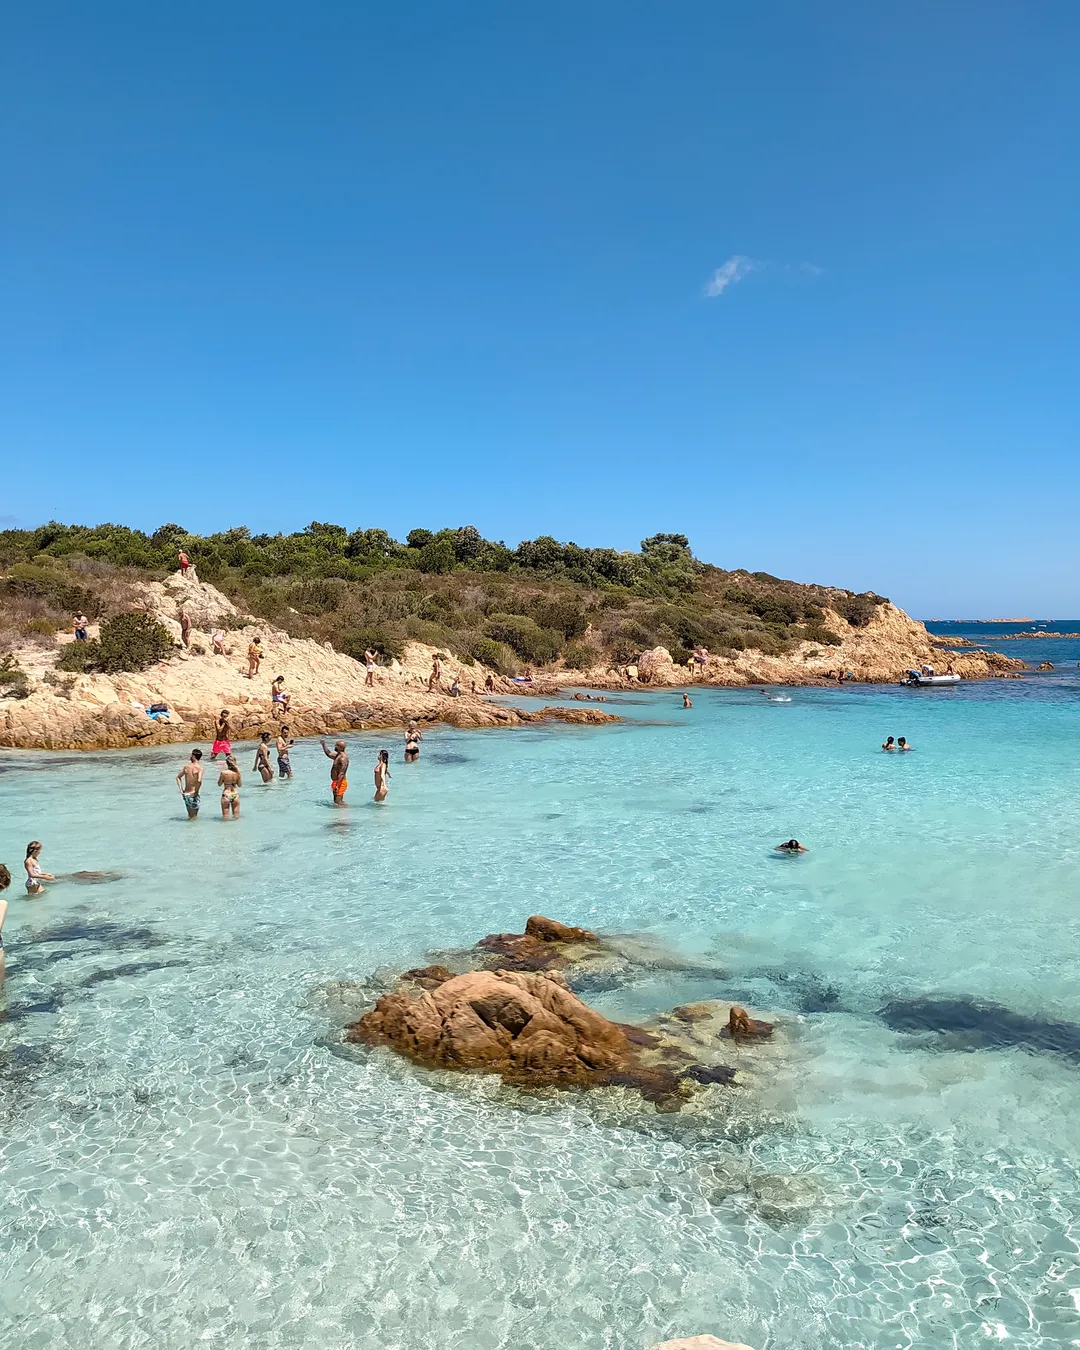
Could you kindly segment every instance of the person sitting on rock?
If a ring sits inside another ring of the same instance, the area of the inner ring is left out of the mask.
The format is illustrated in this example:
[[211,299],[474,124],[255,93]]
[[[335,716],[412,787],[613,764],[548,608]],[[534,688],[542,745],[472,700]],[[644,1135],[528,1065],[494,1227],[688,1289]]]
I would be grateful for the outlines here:
[[289,713],[291,695],[284,690],[284,676],[278,675],[271,684],[272,711]]
[[449,690],[450,696],[456,698],[460,696],[461,692],[458,675],[455,675]]
[[212,635],[212,641],[214,654],[223,656],[227,655],[225,648],[225,633],[223,629],[219,628]]
[[[495,688],[495,682],[493,674],[489,672],[486,677],[484,686],[485,692],[490,693],[494,692]],[[1078,663],[1078,667],[1080,667],[1080,663]]]

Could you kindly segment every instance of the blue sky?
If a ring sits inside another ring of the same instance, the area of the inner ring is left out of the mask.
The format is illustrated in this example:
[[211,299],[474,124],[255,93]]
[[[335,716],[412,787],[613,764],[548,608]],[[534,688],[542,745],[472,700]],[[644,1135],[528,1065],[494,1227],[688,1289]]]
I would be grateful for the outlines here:
[[0,56],[0,126],[7,198],[0,255],[0,516],[25,526],[46,519],[293,530],[316,518],[391,529],[470,523],[510,543],[539,534],[629,548],[654,531],[684,531],[705,560],[886,593],[918,615],[1080,614],[1078,301],[1080,91],[1075,77],[1080,11],[1074,0],[716,3],[370,3],[40,1],[8,10]]

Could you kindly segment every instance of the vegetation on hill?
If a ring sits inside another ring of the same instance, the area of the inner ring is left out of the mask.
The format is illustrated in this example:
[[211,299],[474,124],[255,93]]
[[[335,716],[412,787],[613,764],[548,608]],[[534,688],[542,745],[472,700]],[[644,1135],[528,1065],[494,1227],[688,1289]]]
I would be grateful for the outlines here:
[[178,550],[186,551],[202,580],[214,583],[245,610],[297,636],[315,637],[358,657],[368,645],[395,656],[409,639],[424,641],[513,674],[522,663],[537,666],[558,662],[573,668],[628,661],[642,651],[662,644],[682,663],[700,643],[719,655],[751,649],[778,655],[803,639],[826,645],[838,640],[822,622],[826,606],[856,625],[866,624],[883,597],[781,580],[763,572],[726,571],[696,560],[684,535],[659,533],[643,541],[638,552],[563,544],[547,536],[514,547],[484,539],[474,527],[411,531],[403,544],[380,529],[352,530],[319,521],[294,534],[253,535],[244,526],[204,538],[168,523],[149,535],[120,526],[67,526],[52,522],[33,531],[0,531],[0,648],[35,637],[43,643],[80,608],[93,618],[129,609],[133,583],[176,571]]

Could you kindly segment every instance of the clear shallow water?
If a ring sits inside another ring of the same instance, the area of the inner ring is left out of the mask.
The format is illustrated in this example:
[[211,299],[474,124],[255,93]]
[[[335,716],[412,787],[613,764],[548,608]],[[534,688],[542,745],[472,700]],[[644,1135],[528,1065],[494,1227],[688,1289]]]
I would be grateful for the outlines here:
[[[57,886],[38,902],[9,891],[7,1023],[0,1025],[0,1329],[5,1347],[162,1347],[645,1347],[667,1336],[712,1330],[763,1350],[1080,1344],[1080,1066],[1063,1056],[1006,1047],[965,1052],[934,1036],[894,1032],[878,1014],[890,1000],[920,996],[987,999],[1040,1019],[1080,1023],[1078,680],[1062,677],[966,685],[957,690],[796,690],[781,704],[750,691],[697,691],[690,713],[669,693],[611,705],[644,725],[430,734],[419,765],[394,764],[389,806],[369,806],[370,763],[387,736],[352,736],[351,807],[334,811],[318,746],[296,747],[294,782],[264,788],[245,777],[242,821],[223,825],[206,799],[203,820],[186,823],[173,782],[182,751],[75,757],[9,753],[0,758],[0,856],[17,865],[27,838],[43,838],[48,870],[117,869],[126,875],[111,886]],[[525,1099],[488,1082],[421,1073],[383,1054],[338,1054],[335,1029],[375,972],[522,922],[535,911],[594,927],[648,931],[724,969],[726,977],[655,976],[593,997],[609,1013],[648,1013],[689,997],[735,997],[786,1016],[788,1031],[738,1094],[712,1089],[691,1113],[657,1117],[628,1096]],[[773,856],[770,846],[794,833],[812,849],[799,860]],[[917,753],[886,757],[876,748],[887,734],[908,736]]]

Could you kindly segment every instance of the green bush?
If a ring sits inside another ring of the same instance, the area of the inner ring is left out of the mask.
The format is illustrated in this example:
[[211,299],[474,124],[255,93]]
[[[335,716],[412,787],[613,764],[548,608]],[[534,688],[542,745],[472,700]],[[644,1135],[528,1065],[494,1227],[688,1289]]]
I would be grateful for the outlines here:
[[72,673],[84,673],[90,670],[99,668],[100,643],[96,639],[81,642],[77,641],[66,644],[61,648],[55,664],[57,670]]
[[469,654],[484,665],[504,675],[515,675],[520,667],[513,650],[503,643],[484,636],[474,636],[468,644]]
[[485,629],[487,636],[512,648],[517,655],[526,661],[538,664],[547,664],[555,659],[563,644],[560,634],[552,630],[542,628],[532,619],[522,615],[496,614],[489,619]]
[[100,628],[100,636],[96,643],[69,644],[73,646],[96,647],[93,663],[105,673],[132,672],[141,671],[172,654],[174,643],[168,629],[147,614],[129,611],[103,621]]
[[365,651],[369,649],[388,658],[401,660],[404,654],[405,635],[403,629],[387,626],[350,628],[338,641],[338,649],[357,661],[363,661]]
[[566,666],[573,669],[588,670],[603,663],[604,655],[600,648],[590,642],[575,641],[568,643],[562,656]]
[[20,563],[11,567],[9,574],[0,584],[8,594],[25,596],[40,599],[53,608],[67,614],[83,611],[89,616],[94,617],[100,612],[93,591],[72,583],[65,572],[59,569],[63,565],[41,566],[29,563]]
[[807,623],[799,636],[801,640],[808,641],[830,646],[839,646],[842,641],[841,637],[820,623]]
[[850,624],[856,627],[863,627],[867,625],[874,614],[878,605],[883,602],[882,598],[870,593],[865,593],[835,600],[832,604],[833,609]]
[[10,697],[21,698],[27,697],[29,693],[29,678],[26,672],[19,667],[13,653],[6,653],[0,661],[0,690]]

